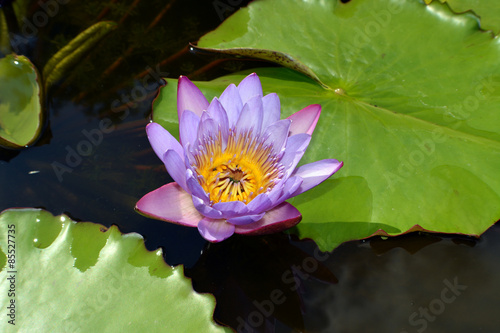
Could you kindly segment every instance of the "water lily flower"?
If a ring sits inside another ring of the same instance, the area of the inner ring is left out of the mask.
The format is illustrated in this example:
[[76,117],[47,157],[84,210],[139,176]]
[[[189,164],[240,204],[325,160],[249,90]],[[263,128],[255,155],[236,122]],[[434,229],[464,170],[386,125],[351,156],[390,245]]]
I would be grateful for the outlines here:
[[203,94],[187,77],[181,76],[178,81],[177,108],[179,121],[180,143],[158,123],[149,123],[146,128],[148,138],[156,154],[164,163],[168,172],[175,182],[167,184],[147,194],[139,200],[135,208],[146,216],[186,226],[197,227],[201,235],[210,242],[219,242],[235,234],[264,234],[282,231],[299,223],[302,217],[299,211],[285,200],[302,193],[321,183],[342,167],[343,163],[333,159],[327,159],[296,167],[307,148],[321,112],[321,106],[315,103],[280,121],[280,100],[275,92],[264,96],[259,78],[254,72],[243,79],[239,85],[230,84],[219,98],[215,97],[210,104]]

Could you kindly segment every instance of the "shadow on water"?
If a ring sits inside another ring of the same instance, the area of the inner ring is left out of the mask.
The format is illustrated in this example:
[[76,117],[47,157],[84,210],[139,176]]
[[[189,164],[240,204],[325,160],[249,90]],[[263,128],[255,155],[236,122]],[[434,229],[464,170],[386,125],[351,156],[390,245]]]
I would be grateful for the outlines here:
[[283,234],[259,237],[235,237],[227,242],[208,245],[196,265],[185,272],[187,276],[192,277],[195,291],[213,293],[218,301],[214,318],[242,332],[466,332],[497,332],[500,320],[496,314],[499,305],[497,280],[500,275],[498,256],[500,252],[500,227],[497,223],[478,240],[470,237],[446,236],[416,232],[392,238],[374,237],[368,240],[348,242],[331,252],[321,253],[312,241],[301,241]]
[[[36,145],[20,152],[0,149],[0,210],[12,207],[42,207],[54,214],[66,213],[75,220],[100,223],[108,227],[114,224],[123,232],[137,232],[144,236],[149,251],[163,246],[166,260],[170,265],[184,264],[196,291],[213,293],[217,299],[215,319],[242,332],[452,332],[496,332],[500,326],[499,308],[500,250],[500,225],[495,225],[478,240],[466,237],[431,235],[419,232],[384,240],[379,237],[344,244],[329,254],[320,252],[314,242],[283,234],[255,237],[235,236],[220,244],[207,244],[196,230],[145,218],[134,212],[135,203],[142,195],[170,181],[165,169],[150,147],[144,129],[150,118],[151,104],[157,88],[163,84],[162,76],[177,77],[182,74],[197,80],[206,80],[243,69],[268,65],[256,62],[217,59],[188,53],[187,45],[218,26],[222,19],[236,10],[237,6],[228,5],[216,11],[212,1],[116,1],[75,1],[60,7],[56,15],[19,48],[40,68],[58,49],[91,24],[101,20],[115,20],[120,26],[93,50],[60,82],[48,93],[48,127]],[[38,1],[31,1],[26,17],[30,17],[40,9]],[[372,212],[360,209],[361,219]],[[110,125],[102,130],[102,121]],[[54,162],[66,167],[54,168]],[[240,1],[238,6],[243,6],[249,1]],[[372,199],[366,191],[367,202]]]

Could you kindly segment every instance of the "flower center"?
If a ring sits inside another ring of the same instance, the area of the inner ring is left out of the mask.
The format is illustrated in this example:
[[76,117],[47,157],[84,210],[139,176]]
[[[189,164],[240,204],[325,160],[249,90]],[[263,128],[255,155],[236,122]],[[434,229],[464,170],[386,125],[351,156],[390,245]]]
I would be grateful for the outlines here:
[[251,132],[237,134],[234,130],[230,130],[225,149],[223,145],[222,136],[220,132],[216,138],[203,138],[193,155],[195,161],[192,166],[197,173],[200,184],[209,195],[211,204],[220,202],[237,201],[248,203],[258,195],[272,189],[282,176],[283,168],[271,146],[264,143],[265,138],[252,136]]

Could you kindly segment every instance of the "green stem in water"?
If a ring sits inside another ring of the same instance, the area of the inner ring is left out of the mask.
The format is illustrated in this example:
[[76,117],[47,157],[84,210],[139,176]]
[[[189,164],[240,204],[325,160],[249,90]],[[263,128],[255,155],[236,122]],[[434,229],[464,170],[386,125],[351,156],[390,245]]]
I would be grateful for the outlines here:
[[99,42],[110,32],[116,28],[117,24],[111,21],[103,21],[93,25],[81,33],[59,51],[48,61],[43,70],[43,76],[45,79],[45,84],[46,92],[51,85],[59,80],[72,68]]

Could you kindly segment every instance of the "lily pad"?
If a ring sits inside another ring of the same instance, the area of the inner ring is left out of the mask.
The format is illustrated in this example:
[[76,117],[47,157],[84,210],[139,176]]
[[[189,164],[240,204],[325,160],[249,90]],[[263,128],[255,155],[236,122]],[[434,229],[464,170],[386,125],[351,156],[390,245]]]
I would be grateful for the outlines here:
[[[145,249],[142,236],[135,234],[121,234],[117,227],[105,228],[101,225],[87,222],[77,223],[62,215],[56,217],[41,209],[12,209],[0,213],[0,266],[0,302],[4,315],[0,328],[1,332],[74,332],[78,331],[95,332],[219,332],[230,330],[216,325],[212,318],[215,302],[213,296],[196,294],[192,288],[190,280],[184,277],[182,267],[171,267],[164,263],[161,250],[149,252]],[[8,320],[14,320],[15,326]]]
[[[313,238],[323,250],[330,250],[344,241],[364,238],[374,234],[394,235],[414,230],[479,235],[500,218],[500,41],[479,28],[476,15],[470,14],[454,14],[447,5],[435,2],[427,6],[419,1],[354,0],[349,2],[312,0],[304,1],[270,0],[252,2],[248,7],[235,13],[216,30],[203,37],[197,45],[215,52],[238,54],[266,59],[272,54],[282,55],[277,62],[302,73],[298,73],[286,68],[256,69],[266,93],[275,92],[281,97],[283,118],[310,104],[320,103],[323,110],[309,147],[301,163],[306,163],[325,158],[334,158],[344,161],[344,166],[331,180],[291,200],[304,216],[295,231],[302,237]],[[170,80],[153,105],[154,119],[175,135],[177,131],[175,81]],[[235,74],[209,82],[196,82],[209,100],[231,82],[238,83],[246,74]],[[297,62],[300,66],[291,66],[289,61],[282,62],[283,57]],[[299,70],[304,65],[308,71]]]
[[37,139],[43,126],[43,115],[41,85],[40,87],[39,76],[36,69],[29,59],[23,56],[12,55],[8,55],[0,60],[0,145],[12,148],[20,148],[29,146]]
[[[477,14],[481,21],[480,24],[482,29],[488,30],[492,30],[496,34],[500,33],[500,2],[496,0],[439,0],[440,2],[444,3],[448,3],[450,7],[454,12],[458,13],[462,13],[468,11],[472,11]],[[425,0],[426,4],[437,0]]]

